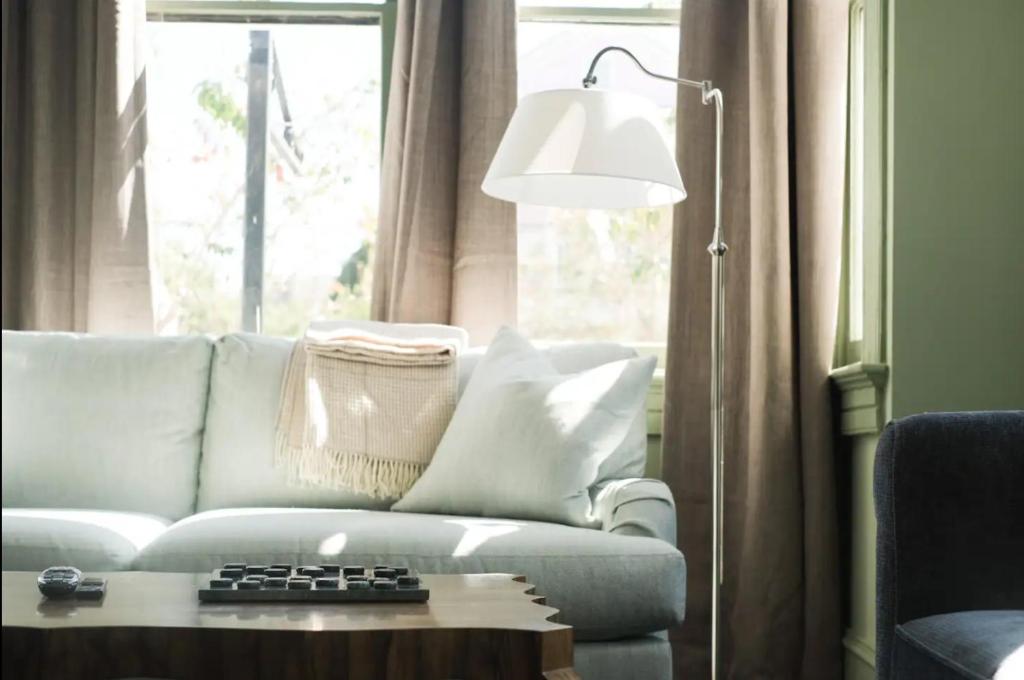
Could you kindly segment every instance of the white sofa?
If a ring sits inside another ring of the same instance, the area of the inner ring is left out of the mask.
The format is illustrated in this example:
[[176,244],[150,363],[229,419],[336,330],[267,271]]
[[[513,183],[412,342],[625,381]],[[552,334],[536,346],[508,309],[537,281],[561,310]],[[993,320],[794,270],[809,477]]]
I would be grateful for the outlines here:
[[[591,529],[510,518],[457,517],[389,512],[387,503],[357,494],[290,487],[272,463],[274,428],[282,376],[293,341],[254,335],[131,339],[4,331],[2,353],[2,568],[37,570],[56,564],[71,564],[87,570],[209,571],[227,561],[309,563],[389,563],[406,565],[423,573],[513,572],[525,575],[575,629],[577,668],[585,678],[670,678],[671,656],[664,630],[683,620],[686,564],[675,546],[675,515],[671,494],[661,481],[641,479],[647,432],[642,413],[615,460],[619,469],[606,469],[591,492],[601,527]],[[574,371],[632,355],[632,349],[597,342],[548,349],[559,370]],[[460,383],[463,387],[480,354],[469,353],[460,359]]]

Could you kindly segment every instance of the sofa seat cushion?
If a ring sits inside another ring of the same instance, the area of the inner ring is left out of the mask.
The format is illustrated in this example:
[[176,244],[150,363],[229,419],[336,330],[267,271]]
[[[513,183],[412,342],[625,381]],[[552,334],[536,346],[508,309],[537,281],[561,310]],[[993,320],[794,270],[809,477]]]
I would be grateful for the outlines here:
[[1024,677],[1024,611],[1006,610],[968,611],[935,615],[909,621],[896,627],[895,664],[899,678],[917,678],[987,680],[1006,680]]
[[70,565],[86,571],[114,571],[130,569],[139,551],[167,528],[172,522],[163,518],[143,514],[88,510],[3,508],[2,513],[2,569],[7,570],[39,570],[58,565]]
[[594,642],[577,642],[574,646],[573,668],[579,678],[590,680],[672,680],[672,653],[671,646],[666,634],[656,634],[619,640]]
[[685,595],[685,566],[682,554],[666,542],[654,538],[616,535],[597,530],[538,522],[360,510],[246,508],[204,512],[174,524],[141,552],[135,568],[154,571],[207,572],[227,562],[312,564],[323,563],[360,564],[397,564],[424,573],[471,573],[504,572],[524,575],[561,615],[562,621],[575,627],[578,639],[610,639],[662,630],[682,621]]

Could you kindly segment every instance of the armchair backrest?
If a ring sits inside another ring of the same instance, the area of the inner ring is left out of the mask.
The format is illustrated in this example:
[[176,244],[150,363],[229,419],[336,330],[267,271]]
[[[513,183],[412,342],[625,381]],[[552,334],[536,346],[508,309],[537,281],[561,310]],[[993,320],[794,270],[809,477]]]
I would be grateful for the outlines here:
[[969,610],[1024,608],[1024,411],[921,414],[893,421],[884,430],[876,452],[874,483],[875,510],[877,521],[877,673],[881,680],[890,676],[892,641],[895,625],[928,615]]

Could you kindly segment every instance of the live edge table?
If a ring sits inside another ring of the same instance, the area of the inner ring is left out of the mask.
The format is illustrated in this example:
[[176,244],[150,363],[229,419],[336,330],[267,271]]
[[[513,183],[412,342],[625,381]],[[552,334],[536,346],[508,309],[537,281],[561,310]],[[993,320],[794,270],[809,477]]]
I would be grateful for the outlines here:
[[512,575],[423,575],[431,596],[427,603],[199,603],[196,590],[209,582],[210,575],[138,572],[90,573],[108,579],[106,597],[100,602],[46,601],[36,587],[37,572],[2,572],[2,678],[26,680],[58,678],[65,680],[136,677],[181,679],[368,680],[496,679],[566,680],[579,678],[572,668],[572,628],[551,621],[557,610],[544,606],[531,587]]

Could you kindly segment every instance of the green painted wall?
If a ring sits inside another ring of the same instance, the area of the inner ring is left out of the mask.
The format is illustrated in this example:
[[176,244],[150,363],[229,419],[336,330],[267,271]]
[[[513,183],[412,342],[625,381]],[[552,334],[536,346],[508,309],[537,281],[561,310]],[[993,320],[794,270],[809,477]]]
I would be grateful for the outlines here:
[[[886,246],[873,256],[885,262],[865,262],[865,272],[880,272],[876,285],[884,287],[880,361],[889,364],[885,417],[899,417],[925,411],[1024,408],[1024,124],[1024,0],[865,0],[867,11],[884,16],[884,121],[876,134],[868,123],[866,142],[883,153],[884,190],[878,198]],[[873,677],[875,559],[872,472],[877,435],[861,435],[849,441],[851,489],[850,520],[850,614],[844,639],[846,680],[868,680]]]
[[892,131],[891,237],[892,241],[891,405],[894,418],[925,411],[1024,408],[1024,99],[1024,3],[1020,0],[893,0],[891,9]]

